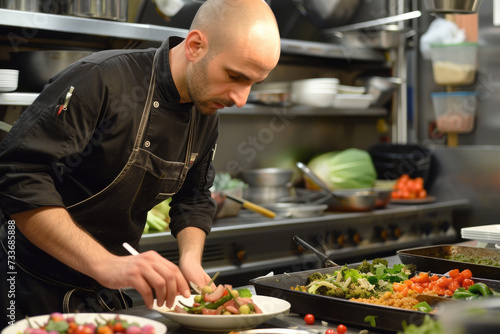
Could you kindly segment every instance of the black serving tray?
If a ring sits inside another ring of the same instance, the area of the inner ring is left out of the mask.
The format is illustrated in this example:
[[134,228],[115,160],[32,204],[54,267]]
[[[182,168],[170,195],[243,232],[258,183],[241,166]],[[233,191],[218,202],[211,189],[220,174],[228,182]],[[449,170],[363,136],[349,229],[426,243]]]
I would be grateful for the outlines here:
[[[420,325],[425,317],[428,313],[360,302],[352,301],[340,298],[330,297],[312,294],[290,289],[298,285],[305,285],[308,276],[316,272],[323,274],[331,273],[342,268],[339,266],[298,272],[281,274],[267,277],[261,277],[250,280],[250,284],[255,287],[257,294],[280,298],[288,301],[291,305],[291,311],[303,315],[311,313],[318,319],[340,323],[356,325],[362,327],[383,332],[388,332],[392,333],[403,330],[402,323],[404,320],[408,324],[413,324]],[[475,282],[483,282],[496,291],[500,291],[500,281],[473,278]],[[366,316],[376,316],[376,327],[374,328],[368,323],[364,321]],[[350,264],[349,267],[356,268],[356,264]],[[436,318],[435,314],[429,314],[431,317]],[[466,301],[457,301],[462,302],[466,303]]]
[[487,279],[500,280],[500,267],[463,262],[445,259],[446,256],[453,254],[463,254],[468,256],[481,258],[486,257],[491,259],[495,259],[500,262],[500,250],[485,248],[467,246],[449,245],[434,245],[436,246],[421,247],[399,250],[397,254],[401,262],[405,264],[412,263],[416,265],[418,271],[428,271],[443,274],[453,269],[460,269],[458,270],[470,269],[474,277],[487,278]]

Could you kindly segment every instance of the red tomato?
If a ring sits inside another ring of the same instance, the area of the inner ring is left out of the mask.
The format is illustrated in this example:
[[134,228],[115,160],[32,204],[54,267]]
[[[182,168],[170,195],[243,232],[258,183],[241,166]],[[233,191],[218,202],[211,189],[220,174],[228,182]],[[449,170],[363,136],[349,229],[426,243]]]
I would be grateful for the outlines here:
[[115,323],[112,328],[113,332],[118,333],[125,332],[125,330],[123,326],[122,322],[119,321]]
[[338,324],[337,330],[337,334],[345,334],[347,331],[347,329],[345,325],[341,324],[339,326]]
[[307,314],[306,316],[305,314],[304,320],[306,324],[311,325],[315,323],[315,318],[313,314]]
[[460,287],[460,283],[455,280],[451,281],[447,288],[452,291],[454,292],[454,291]]
[[418,194],[418,198],[426,198],[427,196],[427,191],[424,189],[423,189],[419,191]]
[[449,275],[450,277],[455,279],[456,278],[460,275],[460,273],[459,269],[454,269],[450,271],[449,270]]
[[445,294],[445,289],[436,285],[432,288],[432,291],[436,293],[436,294],[440,296],[444,296]]
[[466,269],[461,272],[462,276],[466,279],[470,279],[472,276],[472,274],[470,270],[468,269]]
[[335,331],[332,329],[327,329],[325,332],[325,334],[335,334]]
[[467,289],[468,289],[469,286],[474,285],[474,281],[468,278],[465,278],[463,282],[462,283],[462,287],[463,287]]
[[76,333],[79,334],[94,334],[94,330],[88,326],[83,325],[79,325],[76,330]]

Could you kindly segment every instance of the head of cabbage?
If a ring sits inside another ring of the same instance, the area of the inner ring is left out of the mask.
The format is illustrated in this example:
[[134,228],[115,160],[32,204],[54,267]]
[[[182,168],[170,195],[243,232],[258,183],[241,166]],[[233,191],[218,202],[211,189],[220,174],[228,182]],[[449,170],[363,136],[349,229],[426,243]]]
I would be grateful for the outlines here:
[[330,190],[339,189],[369,188],[374,186],[377,176],[371,157],[367,151],[354,148],[350,148],[345,150],[325,153],[315,157],[308,163],[308,167],[332,189]]

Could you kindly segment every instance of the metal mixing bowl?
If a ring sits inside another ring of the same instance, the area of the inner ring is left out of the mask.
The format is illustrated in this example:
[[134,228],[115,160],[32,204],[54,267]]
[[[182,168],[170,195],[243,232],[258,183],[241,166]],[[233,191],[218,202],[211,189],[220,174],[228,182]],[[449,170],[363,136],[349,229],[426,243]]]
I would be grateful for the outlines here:
[[250,185],[250,187],[286,187],[289,182],[291,181],[293,173],[293,169],[273,168],[262,168],[258,169],[246,170],[242,172],[242,177],[244,181]]
[[43,89],[44,85],[48,83],[49,79],[73,63],[93,53],[93,51],[75,51],[66,50],[62,51],[24,51],[12,53],[11,58],[15,66],[19,71],[19,85],[35,92],[39,92]]

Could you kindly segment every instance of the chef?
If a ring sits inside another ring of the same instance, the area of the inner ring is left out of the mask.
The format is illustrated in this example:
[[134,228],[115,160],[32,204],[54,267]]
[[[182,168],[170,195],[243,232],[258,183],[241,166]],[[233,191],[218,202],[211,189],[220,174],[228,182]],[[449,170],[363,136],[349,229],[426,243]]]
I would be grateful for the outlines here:
[[[24,111],[0,146],[0,207],[3,214],[0,255],[1,309],[7,311],[7,317],[1,319],[2,328],[15,318],[55,312],[88,312],[109,311],[128,307],[132,304],[121,288],[134,287],[142,296],[147,307],[152,308],[155,296],[158,304],[172,305],[176,295],[190,296],[188,281],[204,286],[210,280],[201,263],[205,237],[209,233],[215,212],[215,204],[209,191],[214,179],[213,156],[218,135],[219,109],[231,106],[243,107],[252,85],[265,79],[278,62],[280,51],[279,31],[272,11],[263,0],[208,0],[200,8],[185,39],[170,36],[158,49],[136,50],[114,50],[99,52],[77,62],[54,77],[30,107]],[[172,196],[170,230],[178,242],[180,258],[178,267],[152,250],[132,257],[122,246],[125,241],[137,248],[150,208]]]

